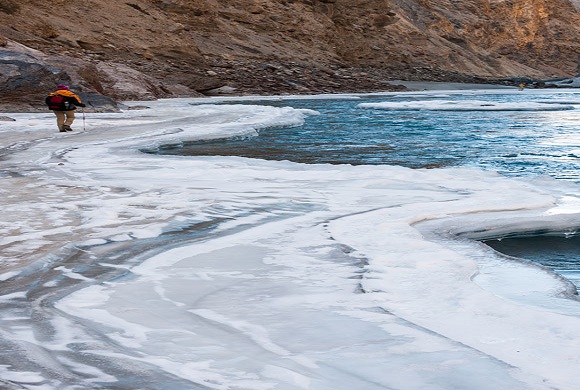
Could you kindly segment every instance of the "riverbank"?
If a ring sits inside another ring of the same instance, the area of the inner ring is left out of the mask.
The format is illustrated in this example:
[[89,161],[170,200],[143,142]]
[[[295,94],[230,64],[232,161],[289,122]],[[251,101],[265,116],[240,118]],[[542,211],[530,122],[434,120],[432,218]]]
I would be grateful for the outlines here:
[[[410,92],[424,90],[468,90],[513,89],[517,87],[491,83],[449,82],[443,81],[369,80],[366,72],[355,77],[349,76],[344,80],[329,86],[330,81],[323,82],[319,79],[314,83],[318,86],[311,88],[295,88],[296,84],[283,87],[275,87],[269,88],[258,79],[251,82],[253,86],[245,88],[221,87],[215,89],[207,95],[198,95],[191,98],[232,97],[262,96],[266,97],[295,95],[302,96],[310,96],[320,94],[362,94],[386,92]],[[23,102],[12,100],[8,102],[0,102],[0,113],[40,113],[48,111],[41,97],[37,102]],[[79,93],[85,102],[91,103],[83,110],[87,112],[113,112],[123,108],[123,103],[114,103],[110,100],[98,96]],[[0,121],[11,120],[9,116],[0,115]]]
[[398,85],[402,85],[410,91],[417,91],[456,90],[488,90],[499,89],[510,90],[518,87],[515,86],[504,85],[498,84],[466,83],[450,82],[426,81],[416,81],[394,80],[391,83]]

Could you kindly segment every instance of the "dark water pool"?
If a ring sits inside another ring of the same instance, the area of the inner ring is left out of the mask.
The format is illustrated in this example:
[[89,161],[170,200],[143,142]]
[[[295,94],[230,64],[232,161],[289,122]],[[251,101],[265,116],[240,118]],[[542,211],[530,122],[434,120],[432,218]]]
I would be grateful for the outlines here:
[[539,236],[514,237],[498,240],[489,240],[484,242],[499,252],[512,256],[526,259],[534,261],[552,269],[574,283],[580,289],[580,235],[568,237],[562,236],[549,236],[541,235]]

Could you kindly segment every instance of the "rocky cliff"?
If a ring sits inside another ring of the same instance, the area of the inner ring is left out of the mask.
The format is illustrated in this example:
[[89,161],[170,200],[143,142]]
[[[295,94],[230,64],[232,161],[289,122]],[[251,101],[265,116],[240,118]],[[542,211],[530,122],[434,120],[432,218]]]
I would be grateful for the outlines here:
[[108,98],[122,100],[224,93],[246,94],[360,92],[395,89],[391,80],[485,81],[506,78],[527,78],[540,79],[572,77],[577,74],[580,49],[580,17],[577,0],[143,0],[114,1],[110,0],[53,0],[49,2],[33,0],[0,0],[0,104],[9,105],[15,98],[27,100],[33,105],[58,82],[67,83],[96,102],[106,104]]

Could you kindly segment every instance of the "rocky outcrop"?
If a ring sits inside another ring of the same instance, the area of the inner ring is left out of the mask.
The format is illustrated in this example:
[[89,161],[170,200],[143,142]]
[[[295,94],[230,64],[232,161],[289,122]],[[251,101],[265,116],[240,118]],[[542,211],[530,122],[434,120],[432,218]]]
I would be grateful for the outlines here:
[[[6,111],[37,110],[43,108],[42,103],[47,92],[53,91],[57,83],[71,83],[71,77],[64,68],[52,65],[50,57],[45,55],[41,52],[11,41],[6,41],[4,47],[0,47],[0,103]],[[112,108],[116,106],[114,100],[98,94],[87,92],[86,97],[92,97],[102,107]]]
[[580,77],[573,77],[575,78],[571,78],[556,80],[549,80],[543,81],[543,83],[542,87],[551,88],[580,88]]
[[66,82],[96,100],[99,95],[118,100],[201,95],[218,93],[257,94],[343,92],[362,92],[396,89],[391,80],[483,81],[524,77],[532,79],[569,78],[578,74],[580,16],[574,2],[563,0],[245,0],[159,0],[130,1],[94,0],[90,2],[55,1],[49,2],[1,0],[0,12],[0,104],[8,104],[15,94],[36,100],[57,82]]

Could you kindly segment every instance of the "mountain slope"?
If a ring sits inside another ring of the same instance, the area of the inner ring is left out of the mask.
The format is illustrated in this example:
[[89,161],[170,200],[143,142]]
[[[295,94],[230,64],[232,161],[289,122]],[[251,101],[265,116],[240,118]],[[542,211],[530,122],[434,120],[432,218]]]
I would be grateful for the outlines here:
[[[492,79],[523,77],[538,78],[571,77],[577,73],[579,53],[580,17],[575,3],[564,0],[191,0],[157,0],[129,1],[95,0],[88,2],[54,0],[50,3],[33,0],[0,0],[0,47],[0,69],[11,68],[2,73],[14,90],[14,78],[23,77],[21,71],[14,70],[14,59],[6,53],[23,52],[20,45],[40,51],[20,62],[35,63],[58,69],[35,85],[39,89],[59,80],[69,81],[83,91],[92,91],[118,99],[151,98],[166,96],[186,96],[226,86],[225,91],[236,89],[237,93],[305,93],[389,89],[386,79],[468,80],[475,77]],[[30,88],[21,93],[41,93]],[[0,89],[0,100],[9,91]]]

